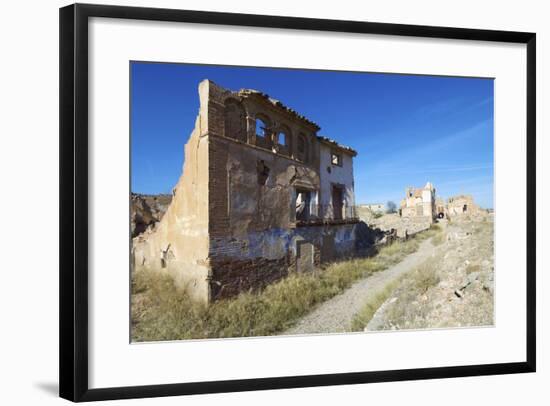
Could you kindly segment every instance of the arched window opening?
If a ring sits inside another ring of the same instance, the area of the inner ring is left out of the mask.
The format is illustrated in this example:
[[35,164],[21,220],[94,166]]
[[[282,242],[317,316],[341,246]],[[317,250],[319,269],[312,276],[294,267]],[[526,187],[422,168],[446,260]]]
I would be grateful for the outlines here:
[[274,133],[273,142],[273,146],[276,151],[285,154],[283,155],[288,155],[292,146],[292,134],[289,128],[285,125],[280,125]]
[[258,117],[257,119],[256,117],[256,136],[259,137],[266,138],[268,134],[268,128],[269,128],[267,120],[263,118]]

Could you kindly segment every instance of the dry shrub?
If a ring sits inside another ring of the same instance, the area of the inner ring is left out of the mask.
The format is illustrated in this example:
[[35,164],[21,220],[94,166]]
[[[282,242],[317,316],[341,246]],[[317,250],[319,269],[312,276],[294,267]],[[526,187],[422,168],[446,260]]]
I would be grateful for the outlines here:
[[412,285],[412,288],[421,294],[425,293],[429,288],[436,285],[440,282],[440,278],[437,271],[438,262],[431,259],[425,262],[421,265],[413,270],[406,279],[408,284]]

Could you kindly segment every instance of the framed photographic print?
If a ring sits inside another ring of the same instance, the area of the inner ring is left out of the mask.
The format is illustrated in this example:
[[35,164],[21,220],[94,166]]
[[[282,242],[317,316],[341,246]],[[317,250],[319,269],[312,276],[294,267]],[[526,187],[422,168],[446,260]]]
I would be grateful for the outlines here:
[[60,396],[73,401],[83,401],[530,372],[535,372],[535,36],[529,33],[193,11],[76,4],[60,9]]

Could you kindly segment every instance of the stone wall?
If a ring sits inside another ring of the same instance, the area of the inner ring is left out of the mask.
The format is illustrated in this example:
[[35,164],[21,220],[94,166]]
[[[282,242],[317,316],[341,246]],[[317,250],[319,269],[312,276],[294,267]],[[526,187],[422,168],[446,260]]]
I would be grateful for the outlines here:
[[375,217],[371,216],[367,218],[360,218],[365,221],[366,221],[369,226],[375,229],[379,229],[382,231],[387,231],[396,230],[397,237],[402,238],[413,235],[419,232],[429,229],[432,224],[431,218],[425,217],[404,217],[397,214],[386,214],[380,217]]
[[295,212],[294,195],[296,186],[314,191],[319,188],[319,177],[317,171],[300,163],[258,148],[240,145],[230,140],[211,136],[210,141],[210,216],[209,231],[212,236],[239,236],[249,232],[261,231],[273,228],[289,228],[295,221]]
[[[343,217],[353,217],[355,204],[353,168],[353,156],[339,149],[335,148],[321,142],[320,147],[320,170],[322,173],[321,180],[319,201],[322,208],[324,218],[332,218],[333,214],[332,205],[332,187],[339,186],[344,190],[344,200]],[[338,154],[341,159],[341,163],[337,166],[331,162],[331,156],[333,152]]]
[[469,195],[457,195],[459,196],[450,197],[447,201],[447,216],[451,218],[458,216],[475,214],[480,211],[480,207],[474,202],[473,196]]

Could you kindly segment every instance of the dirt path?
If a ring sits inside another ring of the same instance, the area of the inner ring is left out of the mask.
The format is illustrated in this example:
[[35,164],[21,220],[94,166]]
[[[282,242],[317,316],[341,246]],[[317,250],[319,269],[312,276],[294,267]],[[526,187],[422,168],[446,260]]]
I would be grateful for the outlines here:
[[401,262],[383,271],[378,272],[357,282],[344,292],[325,302],[303,318],[292,328],[282,333],[283,335],[300,334],[349,332],[352,319],[357,312],[362,309],[366,302],[374,295],[386,286],[386,284],[412,269],[434,254],[434,249],[430,238],[422,243],[416,252],[408,256]]

